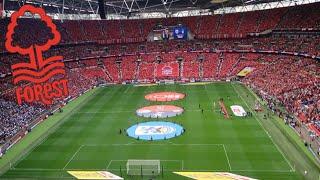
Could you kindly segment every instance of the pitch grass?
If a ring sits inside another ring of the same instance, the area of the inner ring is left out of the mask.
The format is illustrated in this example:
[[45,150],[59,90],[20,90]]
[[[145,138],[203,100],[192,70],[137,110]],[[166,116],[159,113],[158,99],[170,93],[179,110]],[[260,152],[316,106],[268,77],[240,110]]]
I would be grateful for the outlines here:
[[[219,112],[218,99],[224,98],[226,106],[235,105],[241,105],[247,111],[252,111],[255,98],[245,87],[239,84],[223,83],[213,83],[213,84],[193,86],[169,85],[144,87],[124,86],[116,86],[100,88],[86,101],[80,101],[78,107],[74,110],[61,113],[67,117],[63,120],[63,124],[30,152],[10,168],[0,179],[12,178],[49,179],[72,178],[66,170],[108,170],[127,179],[141,179],[141,177],[125,177],[125,164],[127,159],[160,159],[165,173],[156,179],[177,180],[186,178],[173,174],[172,171],[211,171],[232,172],[238,174],[260,179],[319,179],[319,169],[315,162],[300,149],[298,140],[291,142],[275,126],[272,122],[278,119],[272,117],[267,120],[262,119],[263,113],[254,113],[254,117],[246,118],[233,116],[229,119],[225,119]],[[139,141],[118,133],[120,129],[127,128],[136,123],[149,119],[135,116],[135,110],[140,107],[154,104],[174,104],[182,107],[186,110],[182,115],[167,119],[182,124],[187,131],[182,136],[164,141]],[[179,101],[164,103],[154,103],[144,100],[144,94],[161,91],[175,91],[185,93],[187,98]],[[204,111],[203,115],[199,108],[199,104]],[[308,171],[308,175],[303,175],[304,170]]]

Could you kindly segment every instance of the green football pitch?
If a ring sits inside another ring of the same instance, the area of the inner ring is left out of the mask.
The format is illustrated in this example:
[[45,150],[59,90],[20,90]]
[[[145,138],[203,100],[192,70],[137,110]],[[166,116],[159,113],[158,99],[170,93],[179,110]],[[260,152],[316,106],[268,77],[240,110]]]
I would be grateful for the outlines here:
[[[128,159],[153,159],[160,160],[163,171],[156,179],[177,180],[188,179],[172,173],[177,171],[214,172],[230,172],[259,179],[319,179],[319,166],[311,156],[297,136],[289,127],[283,125],[281,121],[273,115],[267,119],[263,119],[263,115],[268,111],[264,108],[263,112],[254,112],[253,108],[257,97],[243,85],[235,83],[212,83],[204,85],[161,85],[145,87],[137,87],[130,85],[112,86],[97,88],[79,98],[66,106],[63,113],[58,112],[37,127],[7,153],[0,161],[0,167],[6,164],[9,169],[2,175],[0,179],[20,178],[29,179],[72,179],[73,177],[66,172],[70,170],[106,170],[118,175],[122,175],[126,179],[141,179],[140,175],[132,178],[126,175],[126,163]],[[185,108],[183,114],[162,120],[175,122],[182,125],[186,131],[181,136],[166,140],[154,141],[137,140],[119,133],[119,129],[125,129],[139,122],[145,122],[151,119],[136,116],[136,110],[141,107],[156,104],[171,104]],[[185,93],[186,97],[181,100],[170,102],[150,102],[144,99],[145,94],[163,91],[172,91]],[[233,114],[229,106],[234,105],[240,105],[247,111],[253,112],[253,117],[240,117],[232,116],[227,120],[220,112],[218,102],[219,98],[223,98],[229,114]],[[204,112],[199,109],[199,103]]]

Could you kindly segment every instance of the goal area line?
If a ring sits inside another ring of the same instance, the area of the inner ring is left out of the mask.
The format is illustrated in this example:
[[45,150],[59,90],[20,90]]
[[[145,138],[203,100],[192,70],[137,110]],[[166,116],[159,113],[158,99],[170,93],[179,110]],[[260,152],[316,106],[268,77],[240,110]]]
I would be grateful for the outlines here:
[[[174,169],[176,170],[169,169],[166,171],[171,171],[184,170],[184,160],[168,160],[156,159],[160,161],[160,163],[165,162],[178,162],[178,163],[180,167],[181,168]],[[126,162],[129,160],[110,160],[106,168],[106,170],[112,170],[114,169],[109,169],[110,166],[113,167],[111,166],[113,162]],[[124,169],[127,169],[126,166],[123,166],[126,168],[122,168]],[[143,160],[149,160],[147,159],[140,159]]]

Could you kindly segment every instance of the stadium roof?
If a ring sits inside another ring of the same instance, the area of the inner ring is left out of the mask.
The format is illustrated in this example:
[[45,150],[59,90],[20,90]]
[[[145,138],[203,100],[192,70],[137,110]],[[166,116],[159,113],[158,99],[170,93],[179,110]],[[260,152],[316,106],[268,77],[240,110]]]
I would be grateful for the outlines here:
[[[239,12],[257,10],[306,4],[320,1],[320,0],[281,0],[283,1],[275,0],[104,0],[106,14],[108,19],[139,18],[169,17],[184,16],[204,15],[206,14]],[[85,19],[99,19],[99,0],[21,0],[4,0],[4,8],[6,15],[10,16],[11,12],[16,10],[25,3],[41,6],[56,19],[78,19],[76,18]]]

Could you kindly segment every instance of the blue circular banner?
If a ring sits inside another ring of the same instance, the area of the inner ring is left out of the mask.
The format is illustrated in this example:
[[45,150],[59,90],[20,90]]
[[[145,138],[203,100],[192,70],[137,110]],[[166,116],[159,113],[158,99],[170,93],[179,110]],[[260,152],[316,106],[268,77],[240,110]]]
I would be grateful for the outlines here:
[[184,132],[184,128],[182,126],[175,123],[162,121],[151,121],[149,122],[145,122],[137,124],[134,125],[127,129],[127,135],[136,139],[149,140],[163,140],[173,138],[179,136]]

